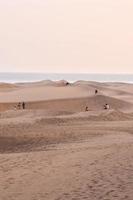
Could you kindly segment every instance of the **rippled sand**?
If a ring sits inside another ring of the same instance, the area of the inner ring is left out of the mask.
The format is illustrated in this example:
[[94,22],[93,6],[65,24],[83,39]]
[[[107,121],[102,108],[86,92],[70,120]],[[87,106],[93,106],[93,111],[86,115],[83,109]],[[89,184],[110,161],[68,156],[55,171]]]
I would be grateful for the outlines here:
[[[133,112],[132,97],[133,85],[109,83],[108,84],[88,83],[78,83],[72,86],[62,86],[49,86],[49,93],[52,93],[54,87],[56,87],[56,94],[51,94],[52,98],[48,100],[39,101],[39,95],[35,102],[31,95],[28,96],[29,100],[26,104],[27,106],[26,110],[13,110],[13,106],[18,102],[6,100],[7,96],[12,98],[17,92],[21,93],[21,89],[24,91],[31,87],[26,85],[19,87],[4,89],[0,90],[1,95],[5,93],[3,97],[4,102],[1,101],[0,106],[1,111],[0,114],[0,200],[81,200],[85,199],[92,200],[133,200],[133,157]],[[64,89],[65,98],[58,99],[53,96],[59,97],[57,93]],[[75,98],[69,94],[69,87],[72,87],[77,96]],[[110,105],[110,110],[103,110],[103,104],[107,101]],[[93,93],[98,86],[99,94],[95,96]],[[89,112],[84,111],[86,104],[89,108]],[[44,91],[46,86],[42,85],[37,87],[42,87]],[[32,88],[35,88],[33,83]]]

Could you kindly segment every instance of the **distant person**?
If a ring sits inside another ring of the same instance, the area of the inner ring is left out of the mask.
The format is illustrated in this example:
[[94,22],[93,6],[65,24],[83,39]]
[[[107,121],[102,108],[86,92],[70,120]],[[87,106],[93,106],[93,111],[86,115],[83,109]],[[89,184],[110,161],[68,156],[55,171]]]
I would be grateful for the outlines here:
[[95,95],[98,94],[98,90],[96,88],[95,93]]
[[19,102],[17,106],[17,107],[20,111],[21,107],[21,103]]
[[106,104],[107,109],[111,109],[110,108],[109,104]]
[[22,104],[22,108],[24,111],[25,107],[25,102],[23,102]]
[[66,86],[70,85],[69,84],[69,82],[66,82]]
[[105,108],[106,110],[110,108],[109,104],[105,104],[104,106],[104,110]]
[[89,111],[88,108],[88,106],[86,106],[85,111]]

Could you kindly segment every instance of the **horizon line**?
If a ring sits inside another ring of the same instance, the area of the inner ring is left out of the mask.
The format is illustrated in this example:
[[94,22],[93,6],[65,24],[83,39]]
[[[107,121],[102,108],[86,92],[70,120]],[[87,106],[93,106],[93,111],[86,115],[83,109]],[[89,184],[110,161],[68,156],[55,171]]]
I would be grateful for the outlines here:
[[101,75],[105,74],[116,75],[133,75],[133,71],[132,73],[122,72],[118,73],[117,71],[117,73],[111,72],[112,73],[108,72],[28,72],[30,71],[26,72],[19,72],[15,71],[17,72],[0,72],[0,73],[7,74],[8,73],[13,74],[17,73],[22,74],[91,74],[89,75],[93,74],[91,75],[96,74]]

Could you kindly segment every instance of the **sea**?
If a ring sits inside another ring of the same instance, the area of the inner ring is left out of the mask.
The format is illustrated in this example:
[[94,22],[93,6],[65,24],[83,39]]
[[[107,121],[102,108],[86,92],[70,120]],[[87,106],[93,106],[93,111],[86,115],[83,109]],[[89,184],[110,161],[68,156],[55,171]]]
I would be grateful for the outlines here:
[[133,74],[98,74],[80,73],[0,73],[0,82],[13,83],[14,83],[33,82],[47,80],[54,80],[52,81],[61,80],[66,80],[70,82],[74,82],[80,80],[90,81],[105,82],[118,82],[133,83]]

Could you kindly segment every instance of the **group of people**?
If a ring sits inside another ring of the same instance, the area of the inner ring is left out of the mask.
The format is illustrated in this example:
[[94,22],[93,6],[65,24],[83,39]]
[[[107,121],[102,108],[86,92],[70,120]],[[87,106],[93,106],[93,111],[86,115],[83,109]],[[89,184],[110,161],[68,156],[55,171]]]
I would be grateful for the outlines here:
[[23,111],[26,107],[26,103],[24,102],[20,102],[16,105],[18,106],[15,106],[15,109],[19,109],[17,110],[23,109]]
[[[26,103],[24,102],[20,102],[16,105],[18,106],[15,106],[15,109],[19,109],[17,110],[23,109],[23,111],[26,107]],[[109,103],[108,105],[107,103],[102,107],[106,110],[110,109]],[[87,105],[85,108],[85,111],[89,111],[89,109]],[[98,90],[96,88],[95,91],[95,95],[98,94]]]
[[[109,104],[106,104],[102,107],[106,110],[110,109],[110,108]],[[85,108],[85,111],[89,111],[89,109],[87,105]]]
[[[106,110],[110,109],[110,105],[106,103],[107,104],[103,105],[103,108]],[[98,93],[98,90],[96,88],[95,90],[95,95],[99,94]],[[85,111],[89,111],[89,109],[87,105],[85,108]]]
[[110,108],[109,104],[105,104],[104,107],[105,110],[108,110]]

